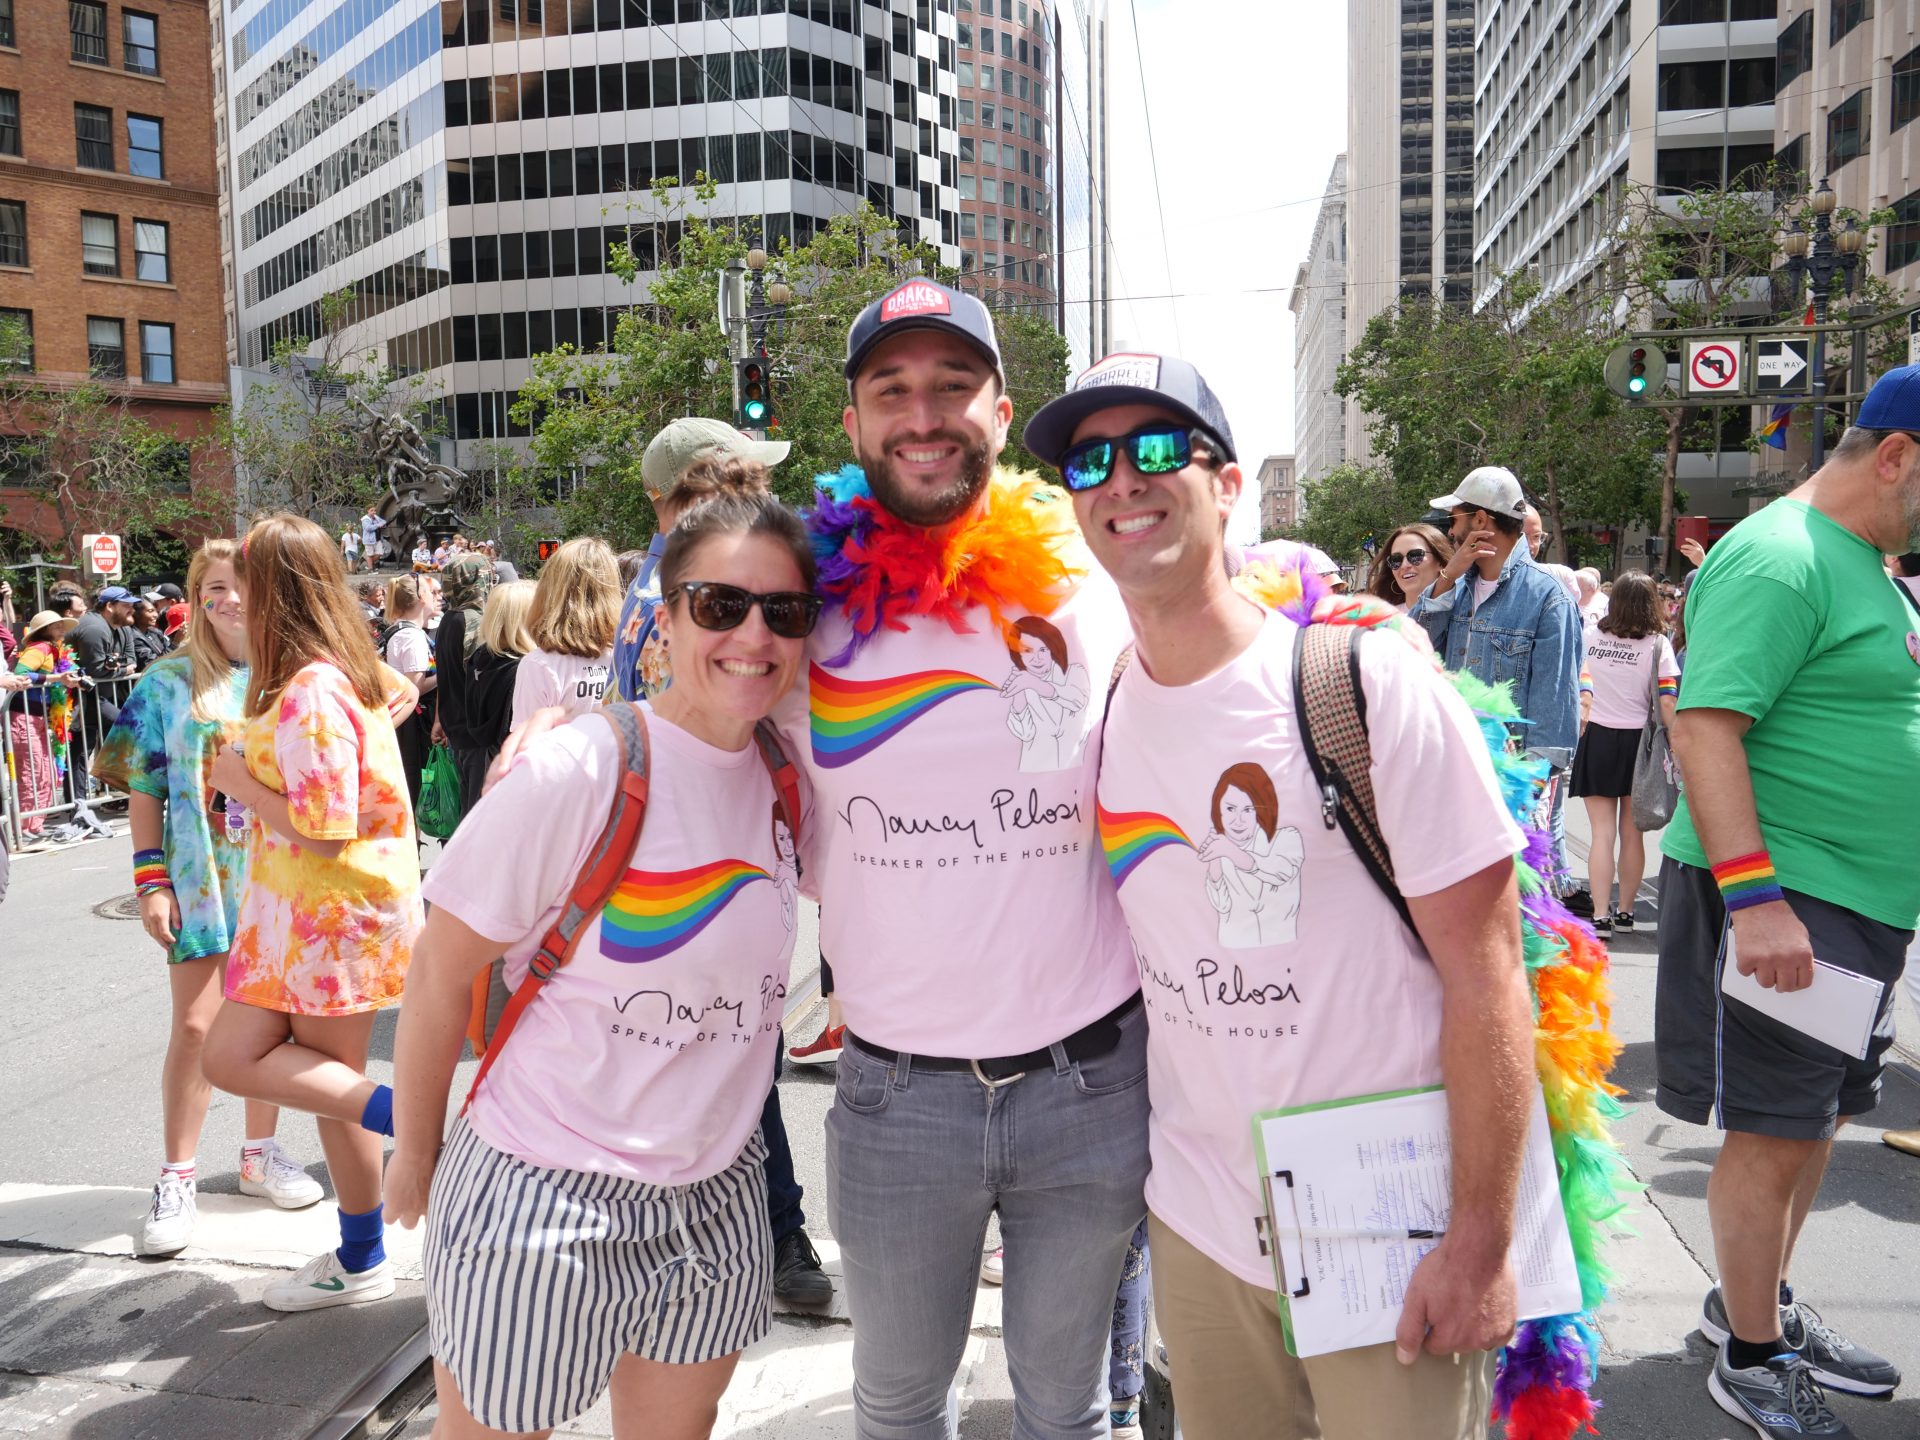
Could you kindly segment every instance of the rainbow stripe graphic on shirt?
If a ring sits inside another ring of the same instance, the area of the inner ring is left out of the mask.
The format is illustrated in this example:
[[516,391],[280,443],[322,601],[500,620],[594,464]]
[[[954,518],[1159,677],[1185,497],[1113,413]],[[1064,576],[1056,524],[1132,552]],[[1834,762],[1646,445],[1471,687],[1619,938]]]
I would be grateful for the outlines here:
[[1193,844],[1180,828],[1166,817],[1153,812],[1114,812],[1097,805],[1098,827],[1103,851],[1116,885],[1123,885],[1136,868],[1151,854],[1168,846],[1179,845],[1193,850]]
[[691,941],[749,884],[772,879],[764,869],[735,859],[723,859],[689,870],[670,872],[629,870],[601,914],[600,954],[619,963],[650,963]]
[[953,670],[934,670],[874,680],[850,680],[815,664],[809,666],[811,743],[815,762],[826,769],[848,765],[879,747],[938,704],[970,691],[997,691],[997,685],[970,674]]

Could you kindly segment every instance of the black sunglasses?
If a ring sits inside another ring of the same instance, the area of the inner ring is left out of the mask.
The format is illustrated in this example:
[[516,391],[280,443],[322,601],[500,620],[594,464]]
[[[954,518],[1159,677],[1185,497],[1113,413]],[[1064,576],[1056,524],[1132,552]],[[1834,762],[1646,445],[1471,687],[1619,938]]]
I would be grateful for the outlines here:
[[1422,565],[1427,559],[1430,553],[1424,548],[1416,548],[1400,553],[1391,554],[1386,558],[1390,570],[1397,570],[1406,565]]
[[710,631],[728,631],[740,626],[757,603],[767,626],[774,635],[789,639],[803,639],[812,633],[823,605],[820,598],[804,592],[776,592],[761,594],[723,583],[690,581],[675,585],[664,598],[670,601],[681,593],[688,598],[688,614],[695,624]]
[[1118,452],[1124,448],[1136,470],[1143,474],[1165,474],[1185,468],[1191,461],[1194,441],[1209,445],[1206,435],[1171,422],[1160,422],[1139,429],[1123,437],[1089,439],[1070,447],[1063,455],[1059,467],[1070,491],[1081,492],[1096,488],[1111,479]]

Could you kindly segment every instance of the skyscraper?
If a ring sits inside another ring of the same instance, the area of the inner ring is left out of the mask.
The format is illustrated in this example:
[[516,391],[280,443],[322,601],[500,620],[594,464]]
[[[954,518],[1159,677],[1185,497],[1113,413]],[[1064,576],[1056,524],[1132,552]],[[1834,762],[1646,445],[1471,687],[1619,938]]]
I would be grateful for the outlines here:
[[1346,355],[1347,233],[1347,156],[1336,158],[1319,210],[1307,257],[1298,267],[1288,305],[1294,317],[1296,473],[1301,481],[1317,479],[1346,460],[1346,403],[1334,389],[1335,376]]

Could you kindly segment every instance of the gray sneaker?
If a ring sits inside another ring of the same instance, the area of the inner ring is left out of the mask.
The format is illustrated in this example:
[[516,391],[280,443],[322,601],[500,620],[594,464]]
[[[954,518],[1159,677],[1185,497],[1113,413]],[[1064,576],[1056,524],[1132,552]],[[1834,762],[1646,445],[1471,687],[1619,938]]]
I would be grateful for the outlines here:
[[1886,1396],[1900,1384],[1902,1374],[1894,1364],[1847,1339],[1823,1323],[1817,1312],[1801,1301],[1781,1309],[1783,1333],[1787,1344],[1806,1359],[1816,1379],[1828,1387],[1858,1395]]
[[1731,1369],[1724,1344],[1709,1375],[1708,1392],[1720,1408],[1768,1440],[1857,1440],[1856,1434],[1833,1413],[1805,1358],[1797,1352],[1784,1352],[1759,1368]]

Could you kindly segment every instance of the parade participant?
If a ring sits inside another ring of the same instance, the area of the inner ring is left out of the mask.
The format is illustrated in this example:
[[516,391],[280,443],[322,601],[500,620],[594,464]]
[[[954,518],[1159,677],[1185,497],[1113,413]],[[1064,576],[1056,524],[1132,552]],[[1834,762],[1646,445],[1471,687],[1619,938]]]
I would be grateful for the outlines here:
[[515,728],[542,707],[558,707],[574,718],[598,706],[605,695],[620,601],[614,554],[604,541],[581,536],[562,544],[543,568],[534,597],[528,628],[536,646],[522,659],[517,673],[512,719]]
[[1380,551],[1382,558],[1376,568],[1368,591],[1405,613],[1423,590],[1433,583],[1453,554],[1453,543],[1436,527],[1421,522],[1401,527],[1391,534]]
[[488,756],[485,744],[476,737],[469,715],[468,666],[477,647],[485,604],[496,583],[493,567],[478,551],[465,552],[449,566],[445,579],[445,609],[434,637],[435,656],[445,654],[448,663],[439,670],[434,739],[448,744],[461,780],[463,813],[478,801],[482,789]]
[[423,766],[430,750],[436,721],[438,677],[435,644],[426,627],[438,615],[438,592],[421,577],[398,577],[387,585],[385,612],[389,622],[377,648],[383,660],[412,684],[421,696],[415,711],[396,725],[396,735],[411,804],[418,805]]
[[[1486,1434],[1492,1351],[1514,1331],[1514,1279],[1506,1257],[1531,1087],[1532,1026],[1521,958],[1513,857],[1520,846],[1472,714],[1416,649],[1384,637],[1357,648],[1382,829],[1418,933],[1411,933],[1345,838],[1315,823],[1294,831],[1285,926],[1226,927],[1209,892],[1209,855],[1253,876],[1280,818],[1315,814],[1320,794],[1293,713],[1296,625],[1235,593],[1223,558],[1224,525],[1243,484],[1224,413],[1196,369],[1173,357],[1125,354],[1096,365],[1027,424],[1027,448],[1062,467],[1087,543],[1118,585],[1134,627],[1135,657],[1109,698],[1097,805],[1109,847],[1124,822],[1209,841],[1158,846],[1127,871],[1119,891],[1149,996],[1152,1165],[1147,1186],[1156,1313],[1179,1384],[1181,1428],[1197,1440],[1271,1432],[1357,1440],[1386,1435],[1453,1439]],[[1296,1361],[1284,1343],[1271,1265],[1247,1217],[1261,1213],[1250,1113],[1445,1082],[1452,1125],[1452,1227],[1412,1275],[1395,1343]],[[1240,989],[1208,983],[1228,949],[1284,1008],[1285,1046],[1227,1039]],[[1445,810],[1448,844],[1434,846],[1433,816]],[[1231,813],[1243,800],[1254,822],[1242,832]]]
[[7,711],[17,768],[16,781],[22,812],[19,823],[22,835],[38,836],[45,832],[45,812],[55,802],[68,766],[75,693],[84,683],[74,653],[63,643],[74,621],[53,609],[33,615],[25,625],[12,670],[29,682],[25,695]]
[[[1643,730],[1656,704],[1662,721],[1672,724],[1680,674],[1652,578],[1641,572],[1627,572],[1617,580],[1608,610],[1588,634],[1581,676],[1581,734],[1569,781],[1570,794],[1584,800],[1589,820],[1589,878],[1597,932],[1603,936],[1634,930],[1634,904],[1645,869],[1645,841],[1632,813],[1633,780]],[[1619,903],[1609,918],[1618,844]]]
[[654,627],[654,614],[661,597],[656,572],[669,535],[680,514],[705,495],[679,492],[682,478],[695,460],[716,455],[732,455],[769,469],[784,460],[792,448],[786,441],[756,441],[721,421],[700,417],[683,417],[670,422],[648,444],[641,461],[642,482],[655,511],[657,525],[634,578],[623,587],[624,597],[614,646],[613,680],[621,697],[632,702],[660,692],[669,676],[668,657]]
[[[536,585],[532,580],[516,580],[497,586],[487,598],[478,633],[478,642],[467,661],[467,724],[489,767],[509,735],[518,664],[533,645],[527,627]],[[482,782],[463,794],[463,809],[468,812],[478,803],[484,788],[485,767],[481,768]]]
[[250,831],[248,877],[226,970],[225,999],[205,1044],[205,1069],[210,1082],[232,1093],[314,1113],[339,1206],[342,1243],[265,1290],[264,1303],[291,1312],[366,1301],[392,1294],[395,1279],[381,1240],[380,1132],[390,1130],[391,1093],[363,1074],[375,1013],[398,1000],[421,915],[416,835],[387,697],[390,688],[324,530],[284,513],[256,522],[242,546],[250,671],[243,747],[227,746],[215,757],[210,785],[247,808]]
[[[1890,1010],[1920,907],[1920,877],[1909,857],[1911,787],[1887,779],[1920,773],[1920,608],[1884,574],[1880,555],[1920,549],[1920,367],[1904,367],[1881,377],[1820,471],[1740,524],[1709,551],[1687,598],[1688,657],[1671,739],[1686,784],[1663,842],[1656,1014],[1657,1104],[1672,1116],[1725,1131],[1707,1192],[1720,1283],[1707,1295],[1700,1329],[1721,1347],[1707,1385],[1719,1406],[1764,1436],[1851,1436],[1827,1404],[1822,1388],[1884,1396],[1900,1383],[1896,1366],[1838,1334],[1793,1294],[1789,1270],[1801,1229],[1816,1202],[1838,1125],[1874,1110],[1893,1027]],[[1722,963],[1781,993],[1806,989],[1816,958],[1884,985],[1877,1019],[1864,1059],[1830,1047],[1722,992]]]
[[[203,1041],[221,1004],[222,982],[246,875],[247,852],[242,837],[229,834],[223,802],[208,785],[208,773],[220,748],[239,739],[248,678],[246,614],[236,568],[238,545],[229,539],[210,539],[196,552],[189,566],[187,589],[202,618],[189,629],[185,652],[156,662],[133,688],[93,762],[95,776],[129,795],[129,821],[143,928],[168,957],[172,1021],[161,1082],[164,1162],[135,1247],[141,1255],[173,1255],[190,1243],[197,1217],[196,1151],[213,1090],[202,1072]],[[241,1193],[268,1198],[282,1208],[302,1208],[322,1199],[322,1187],[276,1144],[277,1107],[248,1099],[240,1164]]]
[[[427,884],[431,909],[403,1007],[396,1054],[397,1144],[388,1175],[390,1217],[411,1227],[426,1213],[425,1280],[443,1440],[539,1431],[574,1420],[611,1387],[615,1431],[691,1440],[708,1435],[741,1349],[769,1333],[772,1250],[757,1126],[795,942],[796,923],[780,892],[782,839],[802,828],[799,782],[761,722],[797,679],[818,612],[811,547],[797,518],[765,493],[720,496],[684,516],[663,556],[661,622],[679,659],[673,688],[629,711],[637,730],[624,742],[612,711],[585,715],[527,747],[454,837]],[[597,844],[624,776],[623,747],[646,744],[646,814],[614,899],[577,931],[576,944],[507,1032],[496,1032],[486,1068],[441,1153],[447,1091],[459,1057],[472,979],[504,949],[516,985],[539,952],[562,953],[553,926]]]

